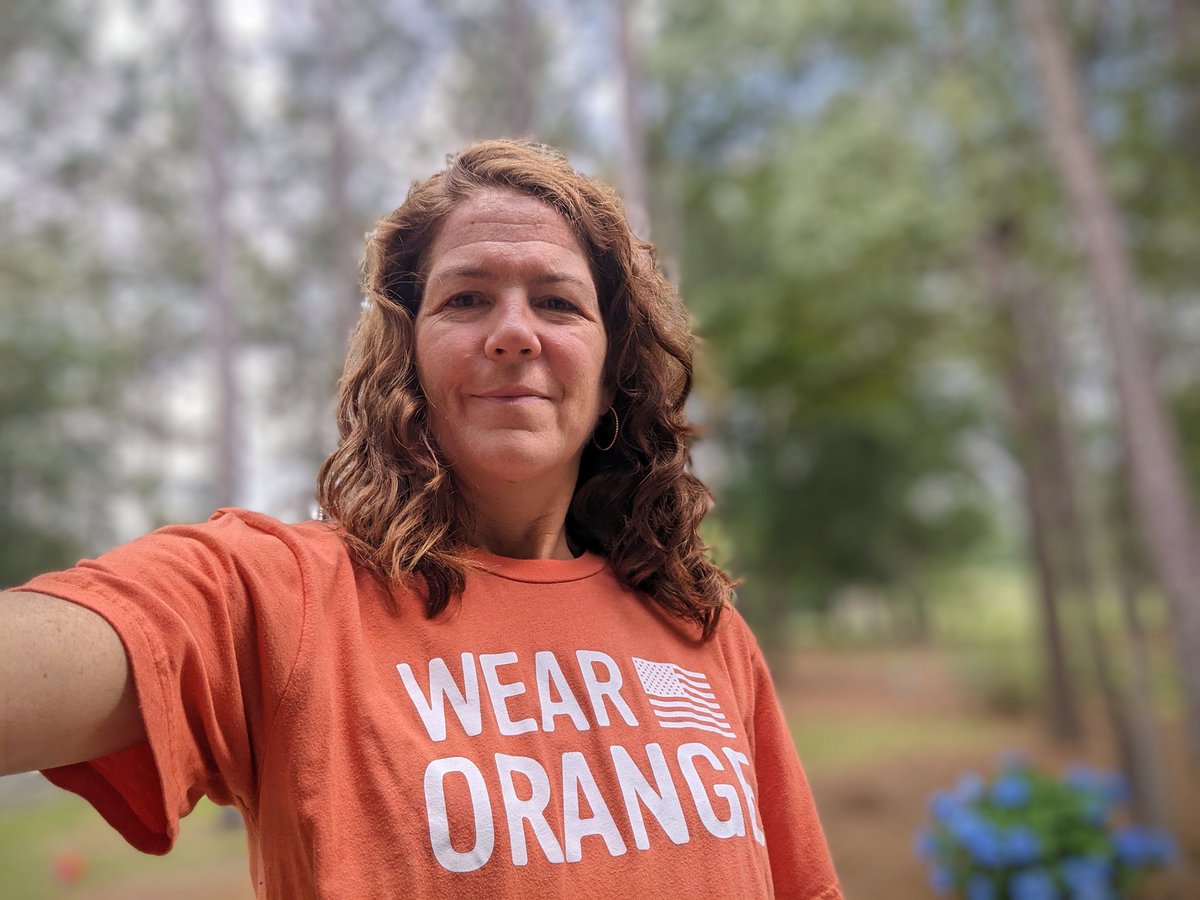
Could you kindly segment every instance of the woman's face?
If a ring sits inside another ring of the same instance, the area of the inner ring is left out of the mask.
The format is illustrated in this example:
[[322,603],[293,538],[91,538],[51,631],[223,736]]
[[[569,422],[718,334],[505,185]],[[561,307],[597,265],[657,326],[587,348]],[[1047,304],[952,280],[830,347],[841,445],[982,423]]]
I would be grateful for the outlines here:
[[427,283],[416,319],[416,362],[420,381],[428,401],[430,427],[462,483],[485,489],[497,481],[573,492],[582,451],[607,406],[602,379],[608,341],[588,260],[565,219],[549,206],[525,194],[490,188],[461,203],[445,221],[426,258]]

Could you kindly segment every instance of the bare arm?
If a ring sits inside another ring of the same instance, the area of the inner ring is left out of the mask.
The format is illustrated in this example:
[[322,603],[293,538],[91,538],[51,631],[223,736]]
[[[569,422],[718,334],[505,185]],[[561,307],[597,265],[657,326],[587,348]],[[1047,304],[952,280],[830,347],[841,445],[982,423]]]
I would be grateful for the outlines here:
[[0,595],[0,775],[90,760],[129,747],[145,739],[145,732],[124,647],[112,626],[93,611],[60,599],[36,593],[20,592]]

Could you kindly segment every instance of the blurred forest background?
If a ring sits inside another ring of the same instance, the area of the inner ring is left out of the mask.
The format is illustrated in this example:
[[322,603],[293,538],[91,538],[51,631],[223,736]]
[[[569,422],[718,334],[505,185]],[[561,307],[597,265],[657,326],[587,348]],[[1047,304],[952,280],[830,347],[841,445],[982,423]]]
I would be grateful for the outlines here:
[[[452,151],[480,136],[525,136],[563,147],[576,166],[619,186],[635,225],[655,241],[705,340],[692,412],[702,429],[694,462],[718,498],[707,531],[719,559],[744,581],[738,601],[768,650],[850,897],[924,896],[924,877],[908,848],[928,791],[1015,745],[1050,763],[1082,756],[1130,775],[1138,820],[1173,828],[1182,861],[1164,896],[1195,896],[1200,844],[1200,525],[1200,7],[1192,0],[305,0],[4,0],[0,8],[0,583],[65,566],[169,521],[199,521],[220,505],[246,505],[292,521],[312,515],[314,471],[332,447],[334,386],[361,301],[356,272],[364,233]],[[0,895],[11,896],[196,896],[249,896],[243,847],[217,833],[215,810],[202,809],[181,861],[141,860],[65,797],[23,799],[0,800]]]

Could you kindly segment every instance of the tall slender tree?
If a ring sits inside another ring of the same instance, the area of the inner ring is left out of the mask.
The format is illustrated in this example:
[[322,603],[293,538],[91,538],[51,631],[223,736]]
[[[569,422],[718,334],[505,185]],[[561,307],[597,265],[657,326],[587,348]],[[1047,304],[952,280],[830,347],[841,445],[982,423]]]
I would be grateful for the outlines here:
[[549,87],[546,64],[552,46],[548,38],[548,20],[543,8],[524,0],[500,0],[496,3],[474,1],[446,8],[446,22],[454,37],[454,52],[458,60],[450,105],[460,129],[472,138],[504,136],[518,138],[545,139],[542,101]]
[[1143,323],[1144,314],[1133,263],[1122,232],[1119,212],[1105,183],[1098,154],[1087,126],[1079,83],[1057,3],[1044,0],[1018,0],[1019,19],[1034,58],[1043,100],[1043,113],[1047,138],[1087,258],[1089,279],[1113,361],[1120,420],[1128,454],[1131,493],[1143,540],[1172,612],[1177,663],[1182,675],[1190,744],[1194,757],[1200,762],[1200,531],[1191,489],[1184,472],[1178,434],[1156,385],[1153,358]]
[[238,413],[239,399],[237,372],[239,330],[233,295],[231,245],[229,214],[230,166],[228,155],[228,114],[223,75],[225,71],[225,53],[216,0],[193,0],[198,42],[196,58],[200,83],[200,104],[199,137],[204,166],[203,209],[204,290],[208,305],[216,414],[214,418],[214,501],[217,506],[234,506],[241,494],[239,448],[241,444]]
[[506,54],[504,105],[507,133],[515,137],[530,137],[535,129],[537,107],[536,94],[534,89],[535,65],[533,46],[535,31],[533,19],[527,0],[503,0],[503,32],[505,36]]
[[[1135,677],[1127,681],[1118,662],[1122,654],[1113,650],[1101,627],[1099,585],[1093,547],[1096,542],[1095,520],[1085,512],[1081,459],[1066,411],[1058,370],[1065,355],[1056,310],[1037,280],[1020,264],[1014,223],[1000,221],[990,230],[982,246],[983,269],[992,296],[1011,329],[1009,388],[1031,513],[1037,570],[1043,582],[1048,649],[1055,692],[1065,688],[1061,638],[1050,633],[1057,630],[1057,608],[1066,599],[1077,608],[1087,641],[1088,654],[1122,766],[1132,782],[1136,809],[1142,821],[1162,826],[1167,817],[1161,755],[1144,653],[1134,653]],[[1080,722],[1069,719],[1052,723],[1061,737],[1078,737]],[[1077,716],[1077,710],[1063,707],[1062,699],[1074,700],[1066,691],[1053,699],[1059,715]],[[1128,632],[1135,651],[1145,648],[1135,627]]]
[[1193,0],[1170,0],[1168,19],[1173,40],[1178,80],[1188,104],[1187,134],[1194,146],[1200,147],[1200,10]]
[[644,144],[642,118],[639,100],[640,86],[637,36],[634,21],[634,0],[614,0],[616,43],[616,54],[621,84],[620,120],[621,140],[621,185],[626,212],[635,233],[649,240],[650,234],[649,205],[647,194],[646,153]]
[[1059,397],[1041,356],[1035,352],[1038,306],[1045,298],[1035,297],[1017,273],[1010,245],[1013,223],[1000,220],[987,229],[979,241],[978,258],[985,289],[995,307],[1004,338],[1000,343],[1001,366],[1016,439],[1016,454],[1024,472],[1024,490],[1030,548],[1036,578],[1048,690],[1047,714],[1050,735],[1061,743],[1077,743],[1082,737],[1083,727],[1070,667],[1068,645],[1064,632],[1062,609],[1065,592],[1056,546],[1062,542],[1051,498],[1056,490],[1052,463],[1047,458],[1050,448],[1058,441]]

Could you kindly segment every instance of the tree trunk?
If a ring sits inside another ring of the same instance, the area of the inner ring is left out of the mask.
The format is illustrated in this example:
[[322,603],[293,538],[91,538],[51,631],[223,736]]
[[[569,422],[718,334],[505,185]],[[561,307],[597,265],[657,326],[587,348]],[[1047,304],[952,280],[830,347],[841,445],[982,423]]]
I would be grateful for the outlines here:
[[921,585],[911,581],[908,592],[910,603],[911,617],[908,637],[913,642],[922,645],[928,644],[932,636],[927,593]]
[[[1054,583],[1080,602],[1091,662],[1101,692],[1122,767],[1132,782],[1135,807],[1143,821],[1161,823],[1165,818],[1161,779],[1161,759],[1156,724],[1150,712],[1152,698],[1141,690],[1145,684],[1137,679],[1139,658],[1134,656],[1133,700],[1121,677],[1121,667],[1113,663],[1101,628],[1095,572],[1091,551],[1092,517],[1086,514],[1079,482],[1082,467],[1069,424],[1065,418],[1061,377],[1056,363],[1066,356],[1055,310],[1030,278],[1013,275],[1009,229],[995,229],[987,243],[1000,278],[992,277],[1012,322],[1019,379],[1032,394],[1025,404],[1034,429],[1026,434],[1028,453],[1037,475],[1031,486],[1042,497],[1034,499],[1033,510],[1046,521],[1045,564]],[[1136,654],[1138,634],[1130,629],[1128,638]]]
[[[326,298],[311,314],[305,342],[312,346],[311,361],[316,383],[308,385],[311,392],[306,455],[314,473],[337,440],[331,401],[348,349],[349,339],[361,313],[361,289],[358,272],[358,261],[362,245],[361,230],[357,226],[349,187],[354,156],[352,135],[346,120],[342,102],[347,80],[343,12],[337,0],[319,0],[315,9],[320,27],[319,60],[324,77],[317,109],[329,141],[324,167],[324,186],[327,214],[320,238],[325,245],[317,257],[325,263],[322,281],[327,285]],[[312,505],[311,491],[305,490],[304,505]]]
[[198,60],[201,81],[199,134],[205,169],[203,251],[204,265],[204,289],[209,311],[211,352],[215,383],[214,486],[214,505],[219,507],[235,505],[240,495],[238,395],[235,367],[239,332],[231,289],[231,249],[228,214],[227,108],[223,91],[224,53],[213,0],[195,0],[194,9],[199,39]]
[[1006,227],[997,225],[980,240],[979,265],[988,294],[1001,320],[1007,324],[1008,339],[1003,349],[1004,380],[1014,428],[1018,459],[1023,469],[1029,541],[1038,590],[1042,640],[1047,680],[1047,722],[1051,736],[1058,744],[1077,744],[1084,733],[1079,708],[1071,677],[1068,654],[1061,623],[1060,566],[1056,560],[1055,516],[1049,501],[1055,489],[1047,454],[1055,439],[1047,433],[1055,428],[1047,413],[1056,412],[1057,395],[1049,381],[1049,373],[1032,364],[1030,349],[1019,323],[1031,300],[1016,283],[1006,242]]
[[1085,126],[1081,96],[1056,3],[1045,0],[1018,0],[1021,25],[1033,51],[1044,100],[1043,113],[1052,153],[1087,255],[1092,289],[1113,359],[1120,418],[1129,459],[1132,498],[1142,539],[1171,608],[1178,665],[1182,673],[1189,742],[1195,760],[1200,763],[1200,538],[1191,491],[1183,469],[1178,434],[1155,384],[1150,348],[1143,325],[1131,258],[1122,236],[1117,211],[1103,181],[1097,154]]
[[1184,94],[1187,104],[1186,137],[1193,145],[1200,146],[1200,11],[1195,0],[1171,0],[1169,8],[1169,33],[1175,44],[1176,78],[1185,88]]
[[504,28],[507,46],[511,50],[503,56],[508,66],[508,81],[506,95],[506,125],[511,137],[532,137],[536,108],[533,80],[533,26],[527,0],[504,0]]
[[769,668],[777,685],[783,685],[791,676],[791,646],[788,622],[790,585],[786,576],[763,573],[754,594],[752,608],[742,612],[749,615],[751,624]]
[[329,141],[325,185],[328,213],[328,230],[331,287],[330,294],[333,342],[332,359],[336,374],[340,372],[350,336],[359,319],[361,292],[358,275],[358,260],[362,247],[363,238],[357,225],[349,188],[354,155],[352,136],[343,111],[342,97],[346,87],[346,64],[340,20],[342,15],[335,0],[322,0],[321,9],[324,54],[323,65],[327,77],[324,113]]
[[1143,823],[1159,827],[1167,826],[1168,806],[1162,747],[1155,713],[1153,681],[1150,650],[1139,612],[1139,587],[1141,579],[1137,576],[1138,566],[1129,540],[1118,534],[1116,538],[1118,557],[1118,590],[1126,632],[1129,637],[1132,664],[1131,679],[1135,702],[1131,704],[1132,732],[1136,739],[1133,749],[1141,781],[1133,796],[1135,817]]
[[615,0],[617,46],[622,88],[621,114],[623,161],[621,184],[626,213],[633,231],[642,239],[649,240],[650,228],[644,143],[638,97],[639,78],[638,57],[632,19],[633,0]]

